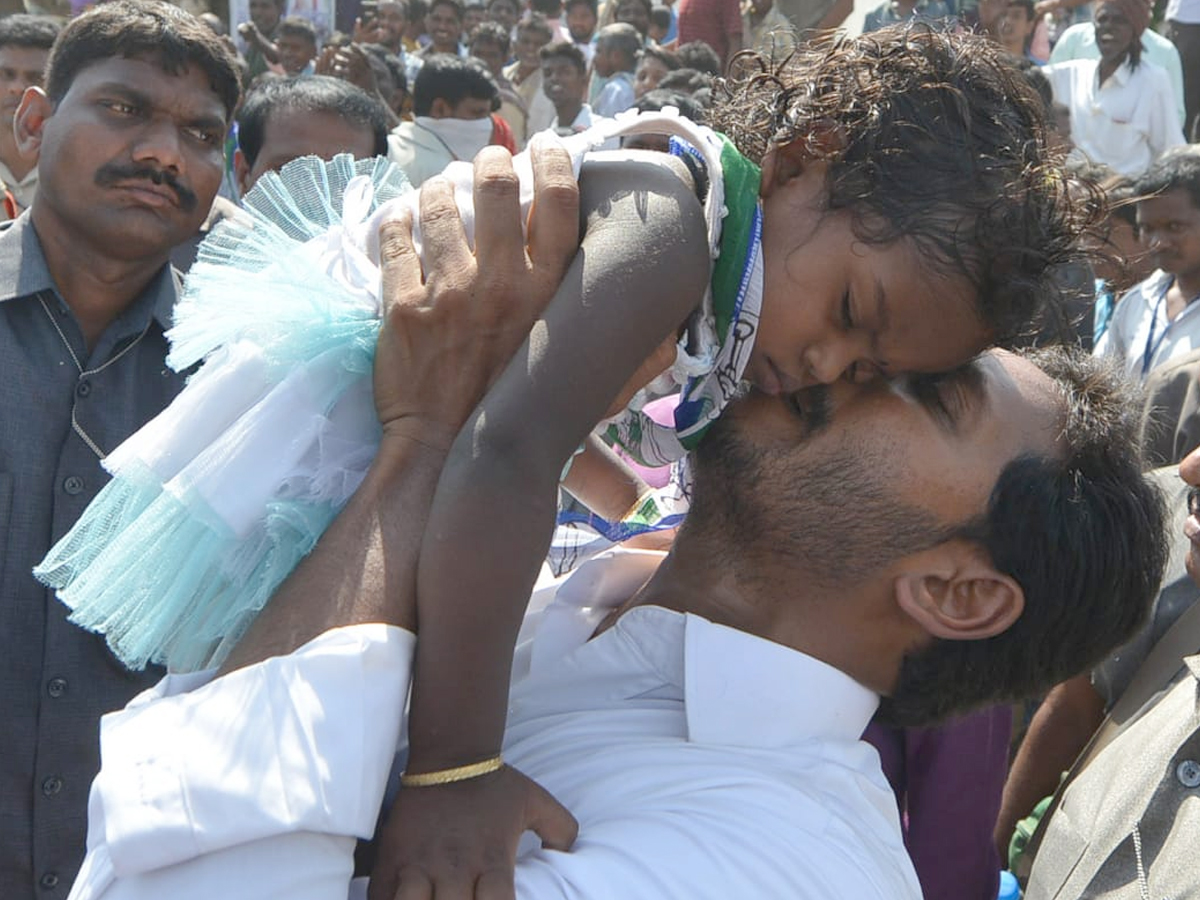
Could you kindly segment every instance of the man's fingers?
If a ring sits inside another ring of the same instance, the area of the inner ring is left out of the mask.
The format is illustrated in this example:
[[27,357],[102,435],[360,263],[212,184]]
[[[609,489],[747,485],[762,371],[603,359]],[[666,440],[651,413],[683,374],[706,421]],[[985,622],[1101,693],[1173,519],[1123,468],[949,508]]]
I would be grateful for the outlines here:
[[530,256],[536,266],[548,271],[553,277],[560,277],[579,247],[579,190],[569,156],[563,147],[549,140],[535,138],[529,147],[534,178],[534,200],[530,216],[529,235]]
[[544,848],[563,851],[571,850],[578,834],[578,823],[573,815],[546,790],[535,782],[530,782],[530,789],[533,794],[528,805],[529,819],[526,826],[540,837]]
[[425,297],[420,260],[413,245],[411,213],[403,211],[400,215],[383,223],[380,229],[380,258],[382,281],[382,295],[385,313],[397,305],[412,306],[421,304]]
[[476,255],[481,269],[486,270],[502,267],[511,271],[522,271],[524,267],[524,239],[520,208],[519,183],[512,165],[511,157],[504,148],[495,146],[482,149],[474,161],[474,191]]
[[446,279],[453,282],[474,271],[474,258],[468,245],[455,200],[453,187],[447,180],[439,176],[428,180],[421,186],[419,199],[421,238],[428,267],[425,280],[435,292]]
[[[387,900],[434,900],[434,886],[432,880],[426,876],[424,872],[414,869],[406,869],[400,873],[399,883],[393,895]],[[369,896],[369,900],[374,899]]]
[[477,880],[475,890],[475,900],[515,900],[514,874],[512,869],[504,870],[490,870],[482,874]]

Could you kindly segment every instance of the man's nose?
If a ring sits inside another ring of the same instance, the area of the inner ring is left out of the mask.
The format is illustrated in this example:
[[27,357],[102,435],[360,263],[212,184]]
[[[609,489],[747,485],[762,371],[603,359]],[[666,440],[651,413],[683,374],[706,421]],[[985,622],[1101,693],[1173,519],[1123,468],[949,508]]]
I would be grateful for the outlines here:
[[183,169],[182,139],[179,130],[174,122],[168,119],[151,119],[139,135],[133,148],[133,159],[139,162],[157,162],[159,168],[177,173]]

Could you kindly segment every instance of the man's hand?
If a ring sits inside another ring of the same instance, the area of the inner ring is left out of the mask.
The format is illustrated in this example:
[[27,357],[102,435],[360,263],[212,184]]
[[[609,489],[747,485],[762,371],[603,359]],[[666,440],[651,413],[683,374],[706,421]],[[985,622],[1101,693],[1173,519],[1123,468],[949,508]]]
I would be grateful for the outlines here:
[[342,46],[327,46],[320,53],[314,65],[315,74],[335,77],[348,82],[374,96],[379,94],[378,83],[365,52],[358,43]]
[[570,850],[579,829],[574,818],[545,790],[513,768],[509,767],[476,779],[435,787],[401,788],[380,837],[379,860],[371,876],[367,900],[495,900],[514,899],[514,862],[519,838],[525,829],[534,831],[547,849]]
[[374,382],[376,408],[385,433],[397,432],[449,444],[494,379],[526,338],[532,324],[551,298],[579,244],[578,190],[566,152],[556,147],[534,155],[535,195],[528,247],[521,228],[518,185],[508,152],[491,146],[480,153],[475,162],[476,251],[470,252],[449,184],[440,178],[425,183],[420,196],[420,219],[428,269],[424,272],[413,247],[411,221],[397,220],[386,223],[380,232],[385,322],[377,347]]

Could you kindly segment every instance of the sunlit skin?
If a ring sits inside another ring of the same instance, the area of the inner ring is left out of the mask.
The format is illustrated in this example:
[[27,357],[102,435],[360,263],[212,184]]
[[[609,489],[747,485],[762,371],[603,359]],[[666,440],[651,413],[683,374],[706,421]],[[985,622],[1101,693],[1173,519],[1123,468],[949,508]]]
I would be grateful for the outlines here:
[[[903,239],[887,244],[868,244],[854,235],[850,211],[827,212],[826,167],[820,162],[788,163],[775,151],[764,161],[763,228],[764,298],[762,316],[745,377],[765,393],[778,394],[819,383],[832,383],[844,377],[856,380],[907,372],[941,372],[957,367],[988,345],[991,335],[974,310],[974,290],[965,278],[950,278],[933,271],[915,244]],[[795,174],[784,173],[784,167],[799,165]]]
[[512,0],[493,0],[486,7],[486,18],[502,25],[511,33],[519,18],[519,6]]
[[1099,75],[1101,83],[1107,80],[1127,58],[1135,37],[1133,25],[1116,4],[1109,2],[1098,6],[1094,18],[1096,43],[1100,52]]
[[249,0],[249,11],[251,20],[263,35],[270,35],[278,25],[283,13],[284,3],[275,3],[275,0]]
[[[859,384],[842,381],[820,390],[825,395],[823,424],[814,428],[814,390],[776,396],[753,392],[727,408],[720,424],[759,456],[757,477],[731,484],[739,507],[753,510],[762,521],[799,520],[798,488],[779,487],[807,472],[828,471],[828,461],[847,458],[871,461],[871,476],[887,487],[887,503],[920,511],[949,526],[972,521],[984,510],[1001,471],[1020,455],[1055,457],[1062,426],[1062,399],[1053,381],[1029,361],[995,350],[950,375],[925,382],[903,378]],[[804,563],[802,554],[782,552],[778,542],[762,542],[760,557],[739,560],[730,579],[713,579],[713,565],[687,555],[712,553],[706,543],[680,541],[654,578],[618,613],[637,605],[654,605],[691,612],[810,654],[841,669],[882,694],[893,689],[900,656],[912,646],[886,638],[879,654],[864,654],[860,620],[866,606],[882,617],[880,634],[907,629],[898,641],[929,642],[930,633],[908,619],[896,595],[898,582],[915,572],[938,571],[949,555],[964,551],[944,544],[880,567],[852,586],[827,582]],[[806,494],[805,526],[837,521],[837,531],[852,530],[858,510],[820,504],[819,495]],[[772,594],[786,584],[805,584],[806,603],[780,603]],[[745,570],[758,573],[754,578],[739,576]],[[799,540],[784,533],[779,541]]]
[[404,8],[401,4],[393,2],[383,2],[378,5],[376,19],[379,34],[377,39],[379,43],[386,47],[393,53],[399,53],[402,48],[402,42],[405,30],[408,24]]
[[456,54],[458,50],[458,45],[462,30],[462,21],[453,6],[447,4],[439,3],[432,6],[426,18],[426,29],[432,41],[433,52]]
[[1036,19],[1032,18],[1026,8],[1019,4],[1010,4],[1005,10],[998,23],[998,32],[999,40],[1004,49],[1015,55],[1024,55],[1030,38],[1036,25]]
[[632,25],[644,39],[647,34],[650,24],[650,19],[648,5],[638,0],[620,0],[617,7],[615,18],[616,22]]
[[587,3],[576,3],[566,8],[565,19],[569,34],[576,43],[586,43],[593,37],[597,24],[597,16]]
[[12,122],[25,90],[29,87],[40,87],[43,82],[43,70],[50,51],[43,49],[8,45],[0,48],[0,158],[18,180],[23,178],[36,166],[36,158],[26,158],[17,151]]
[[555,106],[559,126],[569,126],[579,114],[587,91],[587,76],[569,60],[563,57],[551,57],[542,61],[543,91]]
[[639,99],[650,91],[654,90],[670,70],[667,66],[658,59],[645,54],[639,61],[634,78],[634,85],[635,97]]
[[298,34],[287,34],[277,38],[275,42],[279,52],[280,63],[289,76],[298,76],[315,57],[317,50],[315,43]]

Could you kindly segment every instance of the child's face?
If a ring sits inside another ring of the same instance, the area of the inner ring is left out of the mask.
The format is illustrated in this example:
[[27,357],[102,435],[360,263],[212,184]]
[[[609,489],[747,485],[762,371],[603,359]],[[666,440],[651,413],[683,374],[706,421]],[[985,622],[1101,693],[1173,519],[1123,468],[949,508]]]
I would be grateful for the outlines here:
[[1200,275],[1200,211],[1193,203],[1189,192],[1183,188],[1173,188],[1159,195],[1139,202],[1137,208],[1137,217],[1142,240],[1157,267],[1171,274],[1189,281]]
[[825,164],[807,162],[799,172],[781,180],[774,176],[775,168],[769,160],[764,165],[764,209],[763,238],[764,292],[762,315],[745,378],[766,393],[788,392],[818,383],[832,383],[845,376],[858,381],[881,374],[947,371],[969,360],[990,343],[990,333],[974,311],[974,290],[966,278],[945,277],[924,263],[917,246],[905,240],[873,245],[854,236],[850,211],[826,212]]

